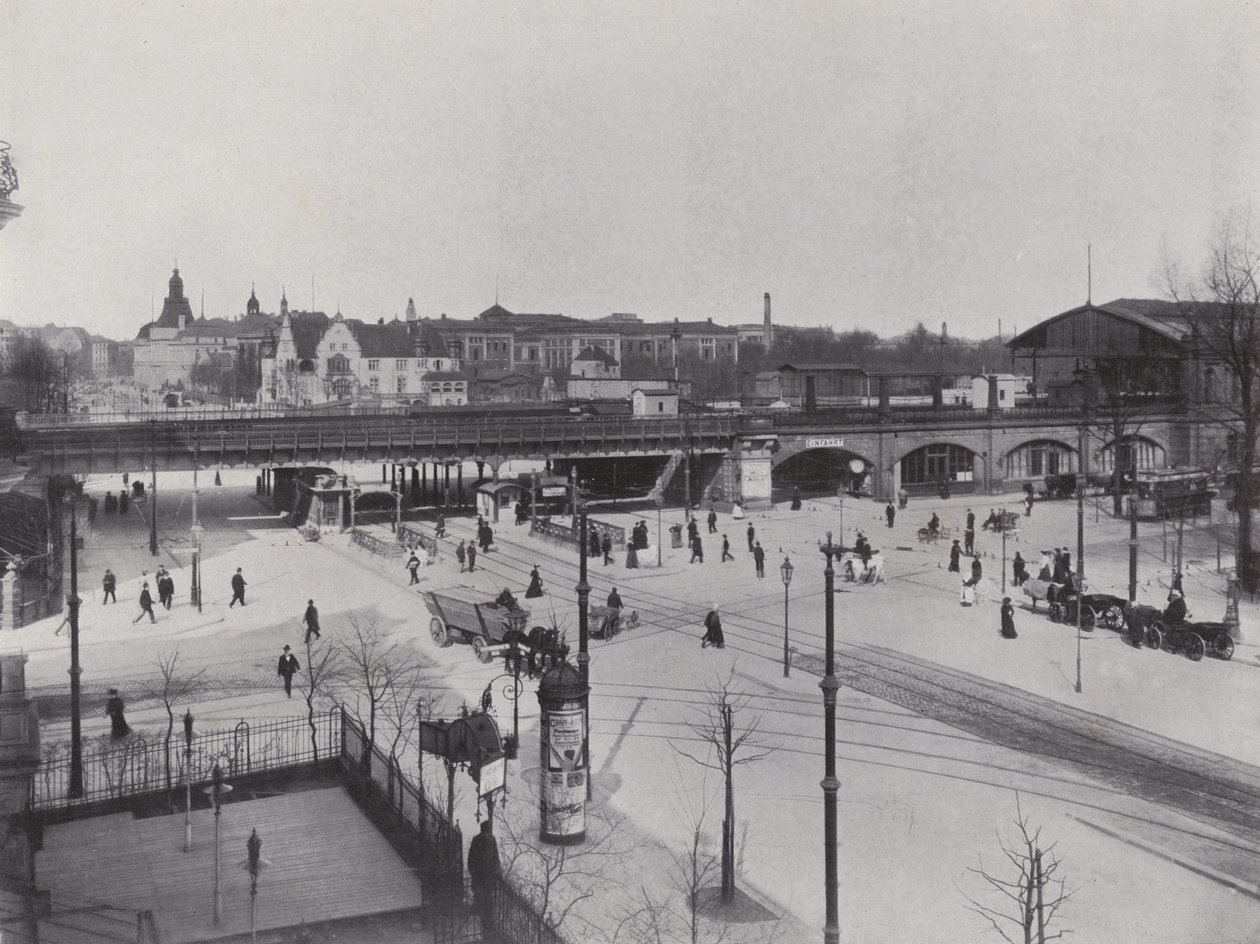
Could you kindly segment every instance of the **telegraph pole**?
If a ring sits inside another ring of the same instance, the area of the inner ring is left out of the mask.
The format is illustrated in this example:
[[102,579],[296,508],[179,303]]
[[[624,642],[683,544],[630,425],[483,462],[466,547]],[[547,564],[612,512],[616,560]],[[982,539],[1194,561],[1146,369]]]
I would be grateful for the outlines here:
[[840,684],[835,676],[834,593],[834,575],[833,558],[843,550],[832,543],[832,533],[828,532],[826,545],[819,548],[826,557],[825,580],[825,677],[819,684],[823,692],[825,736],[825,776],[821,784],[824,794],[824,838],[826,921],[824,928],[824,944],[839,944],[838,903],[838,833],[837,796],[840,783],[836,775],[836,722],[835,718],[837,694]]
[[79,660],[79,612],[81,602],[77,590],[77,497],[72,491],[64,498],[70,509],[70,593],[67,599],[69,618],[71,649],[71,666],[69,672],[71,679],[71,767],[68,794],[70,798],[81,798],[84,792],[83,779],[80,692],[80,682],[81,668]]
[[587,787],[587,801],[591,799],[593,790],[589,749],[589,661],[588,642],[589,638],[588,611],[590,592],[591,588],[587,579],[588,522],[585,509],[581,509],[579,523],[579,540],[580,558],[579,581],[576,587],[579,610],[578,614],[579,648],[577,659],[582,686],[587,692],[583,750],[587,771],[586,781]]
[[157,500],[156,477],[156,419],[150,419],[151,481],[150,514],[150,535],[149,548],[152,556],[157,556],[158,552],[157,529]]

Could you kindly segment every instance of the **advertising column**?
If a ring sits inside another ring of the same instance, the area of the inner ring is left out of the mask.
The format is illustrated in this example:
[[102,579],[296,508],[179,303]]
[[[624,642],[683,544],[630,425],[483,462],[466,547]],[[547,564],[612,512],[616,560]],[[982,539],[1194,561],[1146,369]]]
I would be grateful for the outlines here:
[[541,711],[540,726],[540,837],[542,841],[560,845],[581,844],[585,838],[586,785],[588,760],[585,754],[585,710],[590,689],[582,683],[579,671],[568,663],[560,663],[545,674],[539,683],[538,696]]

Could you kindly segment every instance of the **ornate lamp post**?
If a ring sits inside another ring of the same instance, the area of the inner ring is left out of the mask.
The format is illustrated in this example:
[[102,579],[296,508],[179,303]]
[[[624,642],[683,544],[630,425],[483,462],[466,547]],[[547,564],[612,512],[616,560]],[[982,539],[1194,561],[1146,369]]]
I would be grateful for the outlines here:
[[256,902],[259,876],[264,868],[272,864],[260,856],[262,843],[256,829],[252,829],[250,837],[246,840],[247,852],[247,858],[240,866],[250,874],[250,924],[251,944],[256,944]]
[[217,762],[212,769],[212,785],[204,788],[204,792],[211,797],[214,807],[214,892],[213,909],[214,925],[218,928],[221,918],[221,897],[220,864],[221,856],[220,835],[221,800],[234,789],[223,780],[223,771]]
[[788,589],[790,585],[794,567],[786,556],[780,568],[785,591],[784,602],[784,631],[783,654],[783,673],[785,678],[790,676],[789,631],[789,602]]
[[84,791],[83,782],[80,689],[81,666],[79,660],[79,613],[81,601],[77,592],[77,497],[71,490],[64,495],[63,500],[70,513],[70,592],[66,599],[70,631],[71,653],[70,679],[71,711],[71,766],[68,792],[69,798],[82,798]]
[[191,808],[191,749],[193,737],[193,717],[190,710],[186,710],[183,720],[185,745],[185,775],[186,797],[185,840],[184,849],[186,853],[191,851],[192,843]]
[[821,783],[824,793],[824,839],[826,922],[824,928],[824,944],[839,944],[838,897],[837,795],[840,783],[836,775],[835,755],[836,741],[835,708],[839,683],[835,676],[834,603],[834,557],[842,552],[842,548],[833,544],[832,535],[828,531],[826,544],[818,548],[826,556],[825,581],[825,675],[819,686],[823,690],[825,737],[825,776]]

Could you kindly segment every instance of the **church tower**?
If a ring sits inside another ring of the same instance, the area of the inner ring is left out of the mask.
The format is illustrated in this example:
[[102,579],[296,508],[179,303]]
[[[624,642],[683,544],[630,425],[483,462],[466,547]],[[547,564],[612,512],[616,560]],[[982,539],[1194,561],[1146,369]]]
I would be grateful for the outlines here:
[[415,322],[417,319],[417,313],[413,298],[409,298],[406,310],[406,322]]
[[247,303],[246,310],[247,316],[259,314],[260,310],[259,302],[256,297],[254,285],[251,283],[251,294]]

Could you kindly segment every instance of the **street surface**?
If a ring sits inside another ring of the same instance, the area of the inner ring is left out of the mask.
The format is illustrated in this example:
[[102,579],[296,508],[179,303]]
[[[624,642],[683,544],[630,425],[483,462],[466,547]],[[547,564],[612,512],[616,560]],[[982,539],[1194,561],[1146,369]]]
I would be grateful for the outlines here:
[[[698,814],[715,841],[721,817],[721,780],[682,755],[704,751],[695,731],[711,688],[727,678],[745,701],[736,723],[757,720],[760,739],[776,751],[736,773],[738,885],[747,898],[736,939],[816,940],[822,924],[822,757],[823,539],[851,544],[859,528],[887,558],[886,583],[863,587],[836,577],[841,932],[843,940],[969,942],[982,939],[986,925],[963,898],[984,895],[975,867],[998,868],[1017,803],[1060,858],[1074,896],[1061,915],[1082,941],[1239,942],[1260,938],[1260,699],[1260,618],[1251,602],[1242,604],[1244,638],[1231,663],[1135,649],[1103,628],[1081,639],[1083,692],[1076,694],[1076,629],[1051,622],[1012,589],[1019,639],[999,638],[997,605],[960,607],[957,576],[945,571],[948,544],[921,546],[914,535],[933,512],[959,531],[968,506],[983,520],[998,500],[977,497],[915,501],[886,528],[881,503],[831,497],[734,520],[722,514],[714,536],[698,514],[706,562],[688,565],[688,551],[665,547],[661,569],[590,562],[591,602],[601,605],[613,585],[643,623],[609,641],[591,640],[591,746],[595,809],[622,816],[635,851],[602,875],[599,890],[568,924],[573,940],[591,939],[592,925],[610,934],[639,894],[660,902],[670,893],[669,860]],[[576,555],[502,519],[495,527],[496,545],[471,574],[458,574],[452,545],[473,536],[475,520],[450,518],[443,556],[409,589],[403,561],[375,558],[336,535],[308,544],[254,496],[254,472],[224,470],[222,487],[200,475],[206,590],[201,614],[189,606],[190,474],[160,477],[161,554],[151,559],[142,516],[98,518],[80,560],[85,734],[104,732],[103,691],[119,686],[137,730],[165,729],[165,710],[148,694],[158,653],[179,650],[181,664],[207,670],[193,710],[200,728],[301,713],[302,702],[285,698],[274,668],[282,644],[301,644],[300,620],[308,598],[319,604],[325,642],[335,641],[351,616],[374,619],[422,659],[450,717],[461,703],[475,704],[503,666],[478,664],[467,646],[435,647],[418,591],[466,583],[493,595],[508,586],[532,612],[530,624],[559,624],[576,651]],[[49,619],[7,637],[31,655],[27,678],[40,698],[46,742],[66,737],[68,640]],[[1126,593],[1127,527],[1090,507],[1085,520],[1090,591]],[[1184,543],[1185,589],[1192,614],[1220,620],[1225,582],[1215,573],[1216,533],[1201,520]],[[537,817],[529,786],[537,780],[537,684],[528,681],[520,706],[522,753],[509,767],[509,799],[500,816]],[[1075,502],[1044,502],[1008,546],[1034,564],[1042,548],[1077,546]],[[1170,576],[1162,524],[1142,524],[1139,601],[1162,606]],[[161,561],[177,580],[175,609],[134,625],[139,573]],[[787,554],[796,568],[788,592],[792,677],[782,677],[784,590],[778,567]],[[627,527],[642,516],[657,544],[655,508],[592,508],[591,516]],[[700,649],[701,620],[715,601],[722,610],[726,649]],[[977,533],[985,574],[1000,585],[1001,540]],[[461,776],[456,811],[467,837],[475,830],[472,782]],[[745,540],[749,522],[767,552],[765,580],[757,580]],[[228,609],[230,574],[240,565],[249,583],[246,608]],[[118,606],[99,606],[99,580],[106,565],[118,576]],[[522,599],[534,563],[548,592],[541,600]],[[120,488],[120,476],[88,482],[91,495]],[[512,706],[495,695],[500,728],[511,730]],[[735,562],[720,563],[721,533],[729,535]],[[681,510],[665,510],[664,525],[682,521]],[[1004,506],[1023,512],[1014,494]]]

